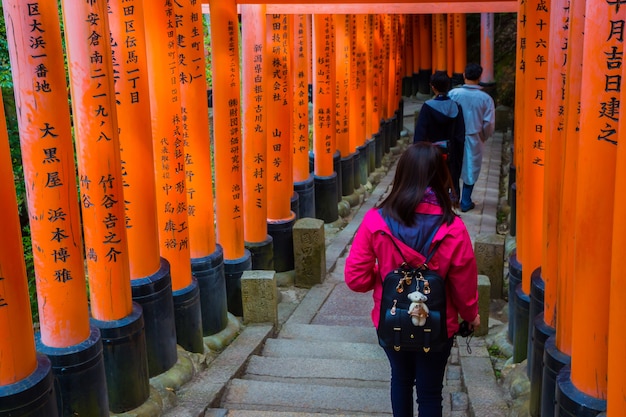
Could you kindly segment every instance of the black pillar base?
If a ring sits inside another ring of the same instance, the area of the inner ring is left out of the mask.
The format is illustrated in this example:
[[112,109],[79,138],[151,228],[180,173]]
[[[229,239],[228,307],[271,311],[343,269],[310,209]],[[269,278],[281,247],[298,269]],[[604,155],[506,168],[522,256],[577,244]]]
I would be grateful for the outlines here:
[[522,285],[521,283],[516,287],[515,294],[515,316],[514,339],[513,347],[514,351],[513,360],[514,363],[519,363],[526,359],[527,359],[528,337],[529,317],[529,312],[530,296],[522,291]]
[[134,301],[132,312],[125,318],[113,321],[102,321],[91,318],[91,324],[99,329],[102,337],[104,365],[105,367],[108,392],[109,410],[115,413],[123,413],[138,407],[144,403],[149,397],[150,393],[147,352],[143,311],[140,305]]
[[337,193],[337,198],[336,202],[338,203],[342,201],[342,186],[343,180],[341,168],[341,155],[338,149],[333,156],[333,167],[334,171],[337,175],[337,183],[338,187],[336,191]]
[[273,238],[274,266],[274,270],[277,272],[283,272],[295,269],[294,268],[293,235],[293,227],[296,220],[295,213],[292,212],[292,217],[288,219],[274,220],[267,222],[267,226],[268,234]]
[[27,377],[15,383],[7,385],[0,386],[0,416],[56,417],[60,416],[57,403],[57,395],[54,388],[54,379],[50,361],[47,356],[37,353],[37,366],[34,372]]
[[397,146],[397,143],[399,136],[400,131],[398,129],[398,121],[399,119],[397,115],[398,114],[397,110],[395,115],[391,117],[389,121],[390,125],[389,130],[390,128],[390,148],[393,147]]
[[176,333],[174,314],[174,307],[171,284],[170,265],[166,259],[160,258],[160,269],[155,274],[142,278],[131,280],[132,299],[142,307],[148,360],[149,377],[154,377],[170,369],[177,362]]
[[555,417],[555,407],[556,401],[555,397],[557,376],[562,368],[571,362],[571,357],[560,351],[556,346],[556,337],[554,335],[547,338],[544,345],[543,365],[543,369],[541,389],[541,417]]
[[606,400],[599,399],[586,394],[576,388],[571,380],[571,369],[569,364],[562,368],[557,376],[557,383],[555,395],[556,399],[555,414],[561,417],[595,417],[602,412],[606,411]]
[[491,81],[493,82],[480,82],[479,85],[484,89],[482,90],[486,92],[487,93],[492,97],[494,101],[497,101],[497,87],[496,82]]
[[516,205],[516,183],[512,183],[509,195],[511,203],[510,204],[511,211],[510,212],[510,235],[514,237],[516,234],[516,212],[517,214]]
[[371,173],[375,171],[376,167],[376,141],[374,135],[371,139],[367,141],[367,151],[368,155],[367,174],[366,181],[367,183],[367,178]]
[[177,343],[187,351],[197,353],[204,353],[203,331],[199,284],[196,279],[192,277],[191,283],[186,287],[179,290],[173,291],[174,308],[177,340]]
[[336,201],[337,185],[337,176],[335,172],[333,175],[325,177],[314,176],[315,190],[315,208],[316,218],[323,220],[326,223],[332,223],[338,219],[338,205]]
[[296,218],[296,220],[298,219],[299,211],[299,197],[298,193],[294,191],[291,198],[290,203],[290,210],[295,214]]
[[451,78],[451,86],[453,87],[463,85],[464,81],[463,73],[453,73],[452,77]]
[[301,182],[294,182],[294,190],[298,193],[299,199],[299,203],[298,207],[299,209],[298,218],[315,218],[315,208],[314,179],[312,175],[306,180]]
[[340,159],[340,167],[341,173],[339,177],[341,178],[341,195],[346,196],[351,195],[354,191],[354,154],[351,154],[343,158]]
[[532,344],[533,346],[532,335],[534,330],[532,324],[537,316],[544,311],[544,301],[545,283],[541,274],[541,267],[534,269],[531,275],[531,286],[529,312],[529,323],[528,348],[527,375],[530,377],[532,363],[534,359],[532,355],[533,351]]
[[431,94],[430,85],[430,77],[432,73],[432,69],[420,69],[418,73],[418,83],[419,93],[424,94]]
[[545,323],[543,311],[533,319],[532,334],[532,341],[529,353],[529,366],[530,370],[529,375],[530,385],[529,410],[531,417],[539,417],[542,415],[541,410],[541,399],[544,364],[543,360],[546,340],[555,334],[556,330]]
[[375,169],[382,167],[382,159],[383,155],[384,145],[383,129],[382,128],[377,132],[373,136],[375,143]]
[[357,148],[353,154],[353,174],[352,178],[353,182],[353,192],[359,188],[361,184],[360,177],[360,160],[366,155],[362,155],[357,146]]
[[387,154],[390,152],[393,130],[393,124],[390,119],[388,119],[383,122],[384,137],[384,141],[383,154]]
[[419,89],[419,74],[417,73],[413,73],[412,78],[412,94],[410,95],[414,96],[416,95]]
[[261,242],[245,242],[245,248],[250,251],[251,257],[251,270],[274,270],[274,248],[272,235],[267,235],[265,240]]
[[241,257],[233,260],[225,259],[224,264],[228,311],[232,314],[239,317],[243,316],[241,285],[241,277],[244,271],[251,269],[251,256],[249,250],[244,250],[244,255]]
[[36,336],[37,351],[48,356],[51,366],[57,398],[58,416],[76,416],[110,417],[108,401],[106,375],[103,357],[103,347],[99,329],[91,325],[90,335],[86,340],[78,344],[63,348],[50,347],[43,344],[39,332]]
[[221,245],[217,244],[214,252],[206,257],[198,258],[192,258],[191,263],[192,273],[198,284],[200,292],[200,299],[202,319],[203,336],[210,336],[220,332],[226,328],[228,324],[228,314],[226,298],[226,285],[225,280],[223,250]]
[[509,281],[508,288],[508,314],[509,320],[507,337],[512,344],[514,340],[515,314],[515,301],[516,303],[515,290],[517,286],[522,280],[522,267],[517,258],[516,249],[513,249],[509,258],[509,270],[508,277]]
[[361,185],[365,185],[367,183],[368,173],[369,160],[370,160],[368,143],[366,143],[357,147],[357,153],[359,154],[358,167],[358,184],[355,175],[355,188],[359,188]]

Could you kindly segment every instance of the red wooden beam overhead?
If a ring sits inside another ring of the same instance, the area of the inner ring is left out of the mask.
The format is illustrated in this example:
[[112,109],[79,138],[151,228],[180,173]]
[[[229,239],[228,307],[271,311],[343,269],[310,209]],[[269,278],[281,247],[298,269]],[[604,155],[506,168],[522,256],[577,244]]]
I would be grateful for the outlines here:
[[[419,14],[442,13],[486,13],[517,12],[519,7],[518,0],[484,0],[480,1],[468,0],[460,0],[444,2],[434,2],[430,0],[403,0],[391,2],[368,2],[361,0],[345,0],[340,2],[336,0],[318,0],[314,3],[297,3],[287,0],[273,0],[273,2],[266,5],[268,14]],[[263,4],[262,0],[235,0],[239,4]],[[208,0],[203,0],[203,13],[209,13]]]

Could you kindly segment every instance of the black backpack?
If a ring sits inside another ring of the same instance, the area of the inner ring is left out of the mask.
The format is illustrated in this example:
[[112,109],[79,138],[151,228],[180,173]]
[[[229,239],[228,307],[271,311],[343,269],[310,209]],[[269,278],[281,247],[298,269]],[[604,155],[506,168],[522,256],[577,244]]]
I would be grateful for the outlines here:
[[[392,347],[397,351],[441,351],[447,344],[446,304],[445,281],[439,274],[429,269],[427,265],[438,248],[441,241],[437,242],[426,258],[424,264],[417,267],[410,266],[392,236],[384,231],[380,231],[382,235],[387,235],[402,256],[404,261],[400,266],[387,274],[383,281],[382,297],[380,307],[380,317],[377,331],[379,343],[382,347]],[[419,291],[428,298],[425,302],[428,312],[424,325],[414,325],[409,310],[411,303],[407,295],[415,291]]]

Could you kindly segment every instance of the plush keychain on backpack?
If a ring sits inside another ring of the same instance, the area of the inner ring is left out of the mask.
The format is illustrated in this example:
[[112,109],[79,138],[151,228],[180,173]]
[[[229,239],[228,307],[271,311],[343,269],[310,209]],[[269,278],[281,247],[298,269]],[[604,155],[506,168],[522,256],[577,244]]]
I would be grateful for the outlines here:
[[413,325],[418,326],[424,326],[427,318],[429,314],[429,309],[425,302],[427,299],[427,297],[419,291],[415,291],[408,294],[407,297],[411,302],[409,307],[408,312],[412,317],[411,318]]

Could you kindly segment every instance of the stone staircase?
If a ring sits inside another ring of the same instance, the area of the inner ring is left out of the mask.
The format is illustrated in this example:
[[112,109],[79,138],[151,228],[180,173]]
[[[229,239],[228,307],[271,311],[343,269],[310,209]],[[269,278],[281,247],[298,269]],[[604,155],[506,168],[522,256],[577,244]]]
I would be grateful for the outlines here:
[[296,324],[285,326],[276,339],[267,339],[260,355],[251,356],[245,372],[240,378],[234,379],[227,386],[220,405],[222,409],[229,410],[224,416],[262,416],[267,411],[287,413],[296,416],[349,415],[390,416],[389,393],[389,365],[383,351],[377,344],[373,327],[357,327]]
[[[245,417],[278,416],[309,417],[355,417],[359,416],[386,417],[391,416],[389,393],[390,368],[384,353],[377,343],[375,332],[372,327],[287,323],[275,338],[267,338],[257,354],[252,354],[241,373],[227,383],[224,390],[203,414],[168,414],[168,416]],[[458,393],[461,382],[458,349],[454,348],[450,361],[444,395],[444,417],[467,417],[467,397]]]

